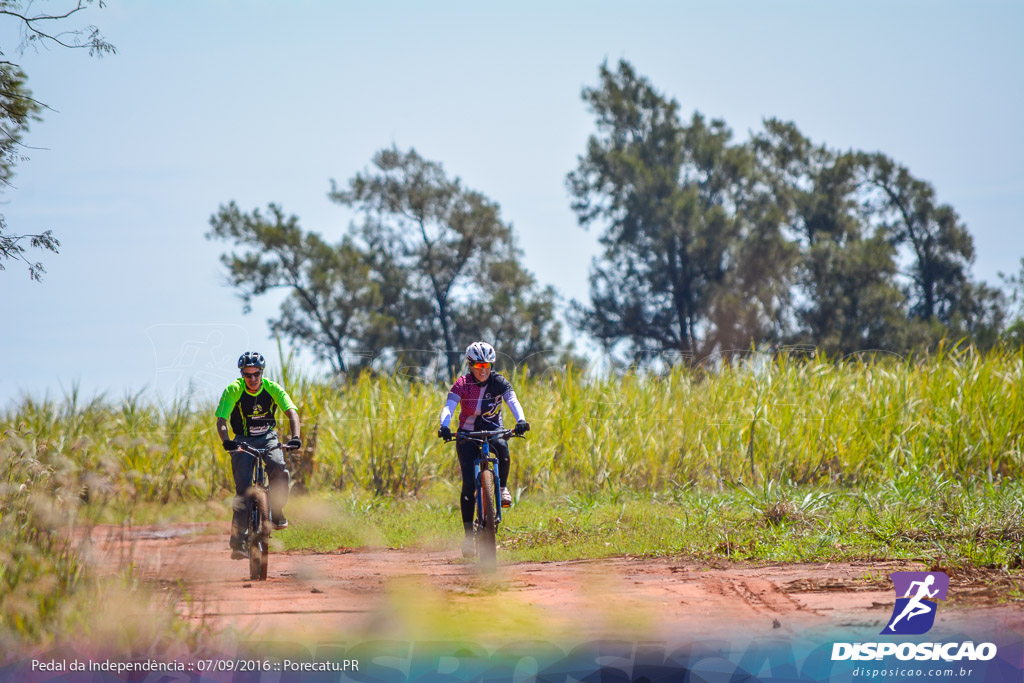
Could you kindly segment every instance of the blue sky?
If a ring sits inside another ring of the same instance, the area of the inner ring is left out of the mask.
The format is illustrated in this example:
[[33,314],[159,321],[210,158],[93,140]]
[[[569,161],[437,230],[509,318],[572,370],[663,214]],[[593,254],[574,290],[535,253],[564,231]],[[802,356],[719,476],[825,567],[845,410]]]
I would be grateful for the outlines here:
[[[42,256],[49,273],[38,285],[14,262],[0,276],[0,408],[23,394],[58,396],[77,381],[86,395],[105,390],[111,398],[146,388],[174,393],[191,384],[212,395],[235,375],[234,360],[247,347],[274,352],[265,320],[275,314],[278,296],[259,302],[247,317],[224,280],[218,257],[225,245],[205,240],[210,214],[231,199],[247,210],[278,201],[307,228],[336,240],[353,216],[326,198],[332,178],[343,184],[384,146],[412,147],[495,200],[517,231],[527,267],[569,299],[586,297],[589,262],[597,252],[596,234],[577,227],[564,182],[594,125],[579,95],[582,86],[596,83],[598,65],[624,58],[689,112],[724,118],[742,140],[768,116],[794,121],[810,138],[839,149],[881,150],[935,186],[939,199],[956,207],[976,240],[975,276],[994,284],[997,271],[1015,272],[1024,253],[1024,132],[1019,121],[1024,102],[1024,4],[1017,2],[646,2],[493,3],[113,1],[86,14],[120,52],[101,61],[63,49],[20,55],[35,96],[53,107],[27,137],[31,159],[19,165],[12,189],[0,198],[12,232],[31,233],[51,228],[62,242],[61,254]],[[0,44],[10,57],[18,36],[0,25]]]

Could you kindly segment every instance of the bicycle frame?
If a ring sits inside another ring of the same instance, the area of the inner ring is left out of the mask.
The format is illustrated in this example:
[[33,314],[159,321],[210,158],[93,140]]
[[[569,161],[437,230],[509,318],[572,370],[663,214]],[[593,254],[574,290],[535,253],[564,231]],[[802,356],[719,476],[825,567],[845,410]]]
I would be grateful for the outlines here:
[[[270,509],[270,494],[264,459],[265,455],[261,455],[255,458],[251,486],[259,486],[266,492],[268,509]],[[254,504],[249,510],[250,518],[250,529],[258,529],[260,526],[258,517],[259,513]]]
[[267,481],[264,457],[266,456],[262,454],[259,456],[254,456],[255,461],[252,472],[252,478],[251,485],[258,485],[267,488]]
[[[473,529],[480,566],[486,572],[494,572],[497,566],[496,559],[496,533],[502,519],[502,507],[500,497],[502,487],[498,458],[491,456],[490,443],[493,439],[507,439],[519,436],[512,430],[503,429],[494,431],[458,432],[445,440],[470,441],[480,445],[480,451],[474,461],[474,477],[476,512],[473,522]],[[490,472],[493,481],[484,482],[483,472]],[[486,504],[485,497],[492,497]]]
[[[499,472],[498,461],[496,457],[489,457],[490,453],[489,445],[490,439],[484,439],[481,445],[481,455],[474,462],[474,474],[477,518],[482,520],[484,516],[483,489],[481,481],[482,463],[487,462],[492,464],[491,469],[494,477],[496,495],[500,492],[502,485]],[[502,517],[502,507],[499,500],[496,511],[495,522],[500,524]]]
[[[257,486],[261,487],[268,492],[268,500],[270,495],[269,483],[266,471],[266,464],[265,459],[274,448],[259,448],[243,443],[241,443],[238,449],[253,458],[255,462],[252,471],[251,486]],[[287,444],[278,442],[277,447],[284,453],[295,449],[287,447]]]
[[[483,519],[483,498],[481,480],[482,464],[486,462],[492,464],[491,470],[495,479],[495,489],[498,493],[502,487],[497,457],[490,457],[490,440],[497,438],[525,438],[515,434],[514,430],[508,429],[501,430],[461,433],[454,434],[454,440],[464,440],[478,442],[481,446],[481,453],[474,462],[474,472],[475,492],[477,519]],[[495,519],[496,523],[500,523],[502,516],[502,506],[498,503]]]
[[270,490],[265,459],[275,447],[285,451],[289,450],[286,445],[278,444],[273,447],[260,448],[243,443],[237,448],[254,459],[250,487],[246,495],[248,510],[247,526],[243,543],[250,560],[250,580],[266,580],[269,555],[268,541],[270,537],[270,525],[272,521],[272,508],[270,502]]

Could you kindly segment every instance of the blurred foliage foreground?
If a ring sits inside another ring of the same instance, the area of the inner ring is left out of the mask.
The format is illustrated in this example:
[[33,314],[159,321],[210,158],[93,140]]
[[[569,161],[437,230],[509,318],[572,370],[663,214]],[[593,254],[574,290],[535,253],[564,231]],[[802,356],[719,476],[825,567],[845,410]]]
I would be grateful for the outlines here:
[[[1017,497],[1022,470],[1021,433],[1024,422],[1023,359],[1020,352],[998,351],[982,355],[967,348],[908,359],[879,356],[837,360],[818,357],[757,356],[712,370],[678,367],[661,374],[589,378],[570,368],[538,378],[525,369],[509,374],[533,427],[527,439],[513,442],[513,489],[546,498],[572,491],[591,496],[673,492],[770,491],[772,486],[821,491],[876,490],[880,486],[912,489],[925,498],[937,477],[985,497]],[[74,390],[61,401],[25,399],[0,419],[0,646],[52,643],[64,634],[91,632],[113,644],[123,633],[102,633],[103,624],[124,623],[125,618],[103,619],[103,613],[140,589],[130,563],[99,579],[86,563],[88,536],[74,530],[123,517],[139,508],[228,498],[231,465],[216,436],[212,403],[182,398],[166,404],[145,403],[139,395],[112,402],[100,397],[84,403]],[[370,497],[420,497],[436,485],[455,486],[458,478],[453,449],[436,440],[436,419],[448,387],[404,378],[365,375],[344,385],[295,376],[286,369],[282,380],[299,407],[308,446],[304,465],[295,468],[299,484],[315,492],[338,490]],[[150,646],[194,648],[200,636],[149,616],[146,627],[133,626]]]

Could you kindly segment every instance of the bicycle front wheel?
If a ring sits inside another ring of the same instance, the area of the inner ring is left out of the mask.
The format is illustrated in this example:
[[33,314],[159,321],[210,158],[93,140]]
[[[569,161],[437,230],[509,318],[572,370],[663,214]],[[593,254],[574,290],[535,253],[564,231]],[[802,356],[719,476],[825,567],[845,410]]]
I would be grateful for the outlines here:
[[267,576],[269,555],[269,504],[266,490],[259,487],[253,487],[247,494],[250,507],[250,519],[248,539],[248,550],[251,580],[266,580]]
[[482,500],[483,504],[482,517],[478,522],[478,526],[476,538],[479,563],[482,570],[489,572],[495,571],[496,567],[496,503],[494,473],[490,470],[483,470],[480,474]]

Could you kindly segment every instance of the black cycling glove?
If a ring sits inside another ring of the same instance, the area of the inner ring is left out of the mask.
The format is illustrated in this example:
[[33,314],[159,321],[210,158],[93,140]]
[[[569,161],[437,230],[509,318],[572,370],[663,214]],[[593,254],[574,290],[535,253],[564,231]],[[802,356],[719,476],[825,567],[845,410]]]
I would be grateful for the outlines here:
[[529,431],[530,430],[530,426],[528,422],[524,420],[519,420],[514,428],[515,435],[520,436]]
[[439,438],[446,440],[450,440],[452,435],[449,426],[441,426],[438,430],[437,434]]
[[227,451],[232,451],[237,450],[239,447],[238,441],[227,439],[222,441],[223,448]]
[[293,437],[287,442],[286,446],[288,449],[295,450],[301,448],[302,443],[300,437]]

